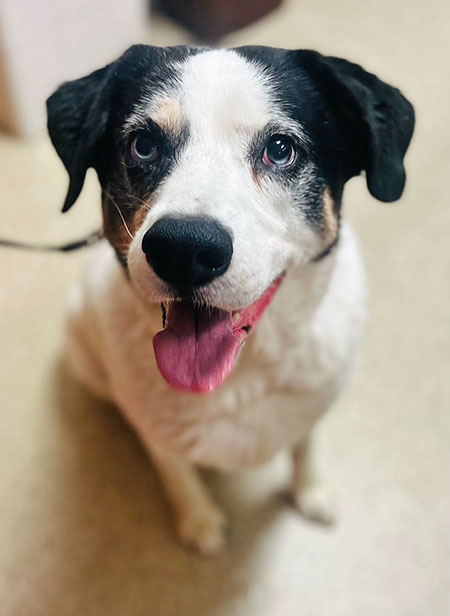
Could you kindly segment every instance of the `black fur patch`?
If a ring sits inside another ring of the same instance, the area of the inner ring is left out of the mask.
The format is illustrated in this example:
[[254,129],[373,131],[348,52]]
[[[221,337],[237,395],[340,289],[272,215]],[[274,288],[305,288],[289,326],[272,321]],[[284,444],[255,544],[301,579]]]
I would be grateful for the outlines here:
[[274,83],[279,103],[290,118],[300,123],[308,135],[311,146],[309,154],[329,187],[336,205],[340,204],[344,185],[347,180],[365,170],[369,190],[374,197],[382,201],[394,201],[401,196],[405,181],[403,158],[410,141],[414,126],[414,112],[412,106],[398,90],[383,82],[357,65],[342,59],[323,56],[316,52],[307,50],[291,51],[261,47],[242,47],[236,49],[237,53],[263,67]]
[[125,120],[138,105],[150,94],[158,91],[177,81],[177,72],[173,64],[202,51],[198,48],[183,46],[167,48],[160,48],[143,45],[136,45],[127,50],[117,61],[83,78],[63,84],[47,101],[48,121],[48,128],[51,139],[69,174],[70,183],[63,210],[67,211],[77,199],[82,188],[86,172],[89,167],[95,168],[102,186],[106,187],[114,165],[117,160],[117,146],[121,141],[121,130]]

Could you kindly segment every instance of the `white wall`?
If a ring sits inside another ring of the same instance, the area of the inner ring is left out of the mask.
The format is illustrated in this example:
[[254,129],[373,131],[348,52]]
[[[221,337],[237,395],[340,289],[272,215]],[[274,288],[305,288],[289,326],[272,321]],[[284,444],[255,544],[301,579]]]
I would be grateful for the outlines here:
[[144,42],[149,20],[149,3],[143,0],[1,0],[0,5],[0,124],[8,129],[23,135],[34,135],[46,129],[45,101],[59,83],[82,76],[106,64],[118,56],[131,44]]

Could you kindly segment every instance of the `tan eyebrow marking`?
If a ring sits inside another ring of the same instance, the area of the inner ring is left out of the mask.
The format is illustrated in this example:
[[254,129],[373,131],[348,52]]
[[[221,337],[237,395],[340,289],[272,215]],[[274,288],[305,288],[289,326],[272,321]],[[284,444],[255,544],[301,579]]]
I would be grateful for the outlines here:
[[180,101],[176,98],[164,98],[155,108],[151,115],[153,121],[159,125],[162,128],[170,131],[181,130],[183,125],[183,110]]

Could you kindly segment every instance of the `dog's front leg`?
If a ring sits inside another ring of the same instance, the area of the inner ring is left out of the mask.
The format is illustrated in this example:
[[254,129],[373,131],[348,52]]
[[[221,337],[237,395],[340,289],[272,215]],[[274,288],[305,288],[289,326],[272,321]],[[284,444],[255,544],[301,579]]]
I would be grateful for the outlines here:
[[151,454],[158,471],[174,515],[178,535],[184,545],[191,547],[206,555],[212,555],[219,552],[225,545],[226,516],[212,500],[197,470],[192,464],[168,451],[152,447]]
[[314,449],[312,432],[306,438],[294,447],[292,451],[293,465],[292,497],[296,506],[303,516],[314,521],[324,524],[331,524],[334,520],[334,512],[330,497],[322,482],[318,477],[314,457]]

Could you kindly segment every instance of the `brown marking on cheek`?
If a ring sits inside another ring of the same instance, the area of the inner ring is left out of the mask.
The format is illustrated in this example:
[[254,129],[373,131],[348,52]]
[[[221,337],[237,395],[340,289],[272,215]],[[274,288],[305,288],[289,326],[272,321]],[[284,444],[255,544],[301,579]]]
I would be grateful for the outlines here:
[[[126,261],[130,245],[138,231],[144,222],[152,203],[151,199],[141,203],[134,208],[126,208],[120,206],[120,201],[115,200],[122,214],[124,221],[122,219],[118,211],[113,202],[109,199],[105,199],[102,206],[105,236],[115,249],[123,258]],[[133,202],[132,197],[129,202]]]
[[[119,214],[113,204],[109,199],[105,199],[102,205],[104,232],[106,238],[120,255],[125,259],[128,253],[129,246],[132,240],[132,239],[127,232],[124,224]],[[124,216],[125,222],[127,218]]]
[[172,131],[176,129],[181,130],[183,123],[183,114],[181,104],[179,100],[175,98],[167,98],[162,101],[152,115],[152,120],[158,124],[162,128],[166,130]]
[[254,169],[253,167],[251,172],[253,181],[258,191],[260,191],[261,190],[261,186],[260,177],[255,168]]
[[[103,225],[105,237],[125,261],[128,254],[129,249],[137,228],[133,223],[136,212],[120,206],[120,201],[115,199],[116,207],[111,199],[106,198],[102,203],[103,221]],[[117,207],[119,207],[123,217],[123,221],[118,211]]]
[[323,223],[325,241],[328,245],[332,243],[336,240],[338,234],[339,226],[338,214],[336,210],[334,201],[328,188],[326,188],[323,194],[322,199]]
[[134,237],[138,231],[143,224],[146,218],[150,208],[153,203],[153,199],[147,199],[145,202],[141,203],[139,207],[134,211],[130,219],[129,228]]

